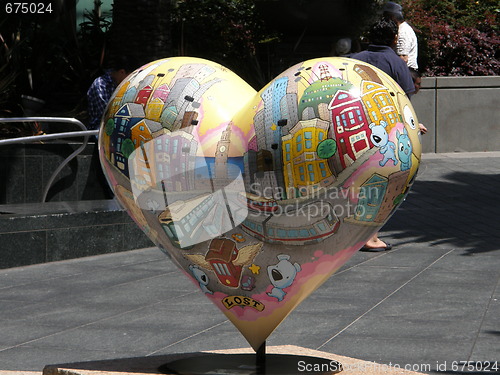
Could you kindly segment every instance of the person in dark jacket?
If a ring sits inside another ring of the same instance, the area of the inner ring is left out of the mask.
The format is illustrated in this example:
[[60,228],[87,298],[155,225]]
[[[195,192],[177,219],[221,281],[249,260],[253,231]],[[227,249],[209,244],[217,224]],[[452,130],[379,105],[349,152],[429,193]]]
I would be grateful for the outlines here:
[[397,43],[398,27],[394,21],[386,19],[382,19],[375,23],[369,33],[370,43],[367,49],[358,53],[352,54],[350,57],[370,64],[382,70],[395,80],[407,95],[413,94],[415,89],[411,74],[407,65],[396,53],[394,49]]

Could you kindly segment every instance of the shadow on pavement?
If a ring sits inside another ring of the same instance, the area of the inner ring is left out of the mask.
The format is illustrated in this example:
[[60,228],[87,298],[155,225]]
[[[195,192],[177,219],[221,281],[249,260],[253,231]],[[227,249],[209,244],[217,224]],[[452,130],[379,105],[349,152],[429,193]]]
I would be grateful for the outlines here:
[[486,174],[463,172],[452,172],[443,176],[437,181],[416,180],[411,191],[406,200],[399,209],[383,228],[383,231],[391,231],[391,236],[401,243],[422,243],[426,242],[432,245],[447,244],[464,250],[463,256],[500,250],[500,206],[498,202],[500,195],[500,174]]

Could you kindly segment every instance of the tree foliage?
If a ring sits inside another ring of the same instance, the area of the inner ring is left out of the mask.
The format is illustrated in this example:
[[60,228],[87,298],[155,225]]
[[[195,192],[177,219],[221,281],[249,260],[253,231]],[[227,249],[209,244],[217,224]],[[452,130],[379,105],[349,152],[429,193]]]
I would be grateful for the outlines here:
[[405,17],[416,29],[419,42],[419,63],[427,76],[475,76],[500,75],[500,57],[499,50],[500,38],[498,34],[498,1],[491,0],[402,0],[401,4],[405,10]]
[[264,24],[256,11],[254,0],[179,0],[173,12],[173,39],[177,44],[174,48],[174,54],[204,58],[221,63],[239,74],[255,87],[259,87],[264,83],[256,55],[257,45],[270,40],[273,36],[266,32]]
[[330,138],[329,138],[319,143],[319,144],[317,148],[317,153],[318,157],[323,159],[327,159],[333,156],[337,151],[337,145],[335,140]]

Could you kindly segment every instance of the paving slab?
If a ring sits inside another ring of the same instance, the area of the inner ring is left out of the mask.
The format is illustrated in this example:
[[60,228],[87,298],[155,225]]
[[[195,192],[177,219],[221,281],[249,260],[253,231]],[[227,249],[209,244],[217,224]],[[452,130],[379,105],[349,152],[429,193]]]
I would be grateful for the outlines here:
[[[418,177],[407,199],[380,232],[381,237],[394,245],[393,250],[381,253],[357,253],[300,306],[272,333],[267,342],[270,347],[293,345],[308,350],[399,368],[407,368],[426,374],[473,374],[478,372],[457,370],[459,363],[490,364],[490,370],[500,367],[500,231],[497,198],[500,181],[500,153],[425,154]],[[221,348],[241,349],[249,347],[244,338],[208,299],[204,298],[196,285],[188,283],[172,262],[157,247],[0,270],[0,375],[42,374],[44,367],[50,364],[121,362],[134,358],[171,358],[176,355],[210,352]],[[496,370],[484,374],[500,373]]]

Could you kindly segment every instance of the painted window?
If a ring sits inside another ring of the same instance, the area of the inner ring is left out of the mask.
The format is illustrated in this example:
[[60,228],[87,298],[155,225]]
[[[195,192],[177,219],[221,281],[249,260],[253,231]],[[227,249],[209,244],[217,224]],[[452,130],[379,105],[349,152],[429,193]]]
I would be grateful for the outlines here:
[[287,234],[286,230],[282,229],[278,229],[277,232],[278,238],[287,238]]
[[309,237],[309,231],[306,229],[303,229],[299,230],[299,233],[300,237],[305,238]]
[[349,120],[350,124],[355,124],[355,122],[354,115],[352,111],[350,111],[349,113],[348,111]]
[[341,117],[343,126],[346,127],[347,127],[347,122],[345,114],[342,114]]
[[321,173],[321,175],[323,178],[326,177],[327,173],[326,174],[325,164],[322,162],[320,162],[319,165]]
[[358,117],[358,121],[361,122],[362,122],[363,118],[362,120],[361,112],[358,108],[356,111],[356,113]]

